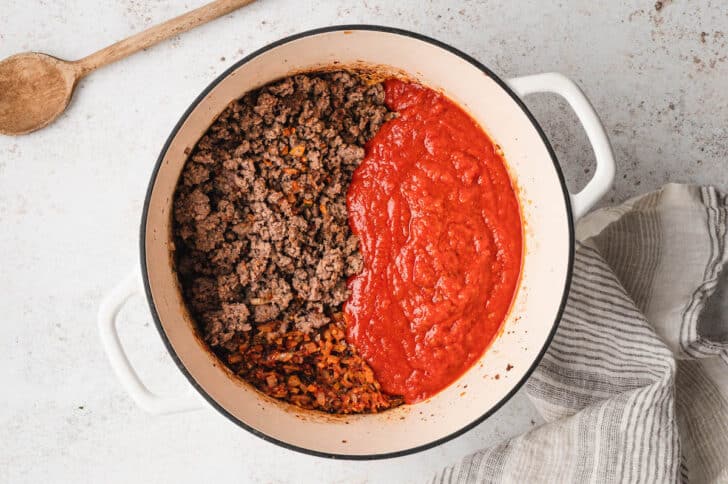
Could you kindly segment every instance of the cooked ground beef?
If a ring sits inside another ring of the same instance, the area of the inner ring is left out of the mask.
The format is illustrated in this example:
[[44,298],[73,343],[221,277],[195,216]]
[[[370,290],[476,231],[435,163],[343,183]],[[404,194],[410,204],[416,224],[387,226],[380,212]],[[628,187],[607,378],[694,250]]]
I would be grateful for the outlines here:
[[206,341],[232,370],[267,394],[301,406],[337,413],[375,412],[400,404],[401,399],[382,394],[370,368],[345,341],[341,307],[348,296],[345,279],[363,268],[357,240],[347,223],[346,192],[353,172],[364,157],[364,145],[393,114],[385,107],[383,85],[366,83],[355,74],[339,71],[294,76],[269,84],[230,104],[195,146],[179,180],[174,202],[174,233],[177,267],[186,301]]

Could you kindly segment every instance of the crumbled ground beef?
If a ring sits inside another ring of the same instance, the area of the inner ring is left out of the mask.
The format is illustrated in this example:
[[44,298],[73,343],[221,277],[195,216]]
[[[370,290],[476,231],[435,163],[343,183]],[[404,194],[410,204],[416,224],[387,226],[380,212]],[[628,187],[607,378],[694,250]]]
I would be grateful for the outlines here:
[[363,269],[357,238],[349,231],[345,196],[353,172],[365,155],[364,145],[393,114],[385,107],[383,85],[366,83],[356,74],[339,71],[292,76],[269,84],[230,104],[199,141],[182,171],[174,201],[174,233],[177,267],[186,302],[207,342],[231,369],[263,392],[298,405],[335,413],[375,412],[400,404],[402,399],[382,394],[370,368],[345,341],[341,307],[348,296],[345,279]]

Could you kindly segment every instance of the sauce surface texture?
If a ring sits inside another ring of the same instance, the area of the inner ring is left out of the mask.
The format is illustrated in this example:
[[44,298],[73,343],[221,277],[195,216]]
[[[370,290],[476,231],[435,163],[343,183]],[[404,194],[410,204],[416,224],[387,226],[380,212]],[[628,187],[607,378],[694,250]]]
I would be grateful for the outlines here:
[[509,309],[519,277],[522,251],[522,229],[518,202],[499,150],[472,117],[443,95],[420,85],[392,79],[385,82],[386,104],[399,115],[384,125],[367,145],[365,159],[354,173],[347,197],[349,225],[359,237],[364,263],[363,271],[347,281],[352,294],[344,307],[348,338],[373,369],[385,392],[403,396],[407,404],[423,400],[441,391],[474,364],[495,337]]

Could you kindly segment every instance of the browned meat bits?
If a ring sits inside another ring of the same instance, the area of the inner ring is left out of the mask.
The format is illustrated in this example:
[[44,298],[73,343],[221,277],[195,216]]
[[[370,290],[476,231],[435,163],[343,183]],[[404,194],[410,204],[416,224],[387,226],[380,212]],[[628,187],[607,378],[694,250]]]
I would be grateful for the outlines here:
[[362,262],[356,237],[351,234],[347,221],[346,192],[353,172],[364,157],[364,145],[393,114],[385,107],[383,85],[367,83],[354,73],[339,71],[296,75],[265,86],[230,104],[195,146],[179,180],[174,202],[174,234],[177,268],[186,301],[206,341],[231,370],[265,393],[303,407],[334,413],[377,412],[400,404],[402,399],[383,394],[368,365],[345,340],[341,308],[348,295],[345,279],[361,270]]

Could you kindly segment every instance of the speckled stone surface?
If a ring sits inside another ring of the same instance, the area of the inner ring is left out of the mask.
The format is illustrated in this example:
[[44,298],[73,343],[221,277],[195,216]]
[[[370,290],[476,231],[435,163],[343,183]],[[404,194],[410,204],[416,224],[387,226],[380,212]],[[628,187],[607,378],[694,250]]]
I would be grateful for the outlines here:
[[[377,462],[342,462],[309,457],[276,447],[240,430],[213,410],[156,418],[137,409],[116,381],[98,343],[95,317],[100,298],[137,263],[137,232],[143,198],[152,166],[169,131],[194,97],[235,60],[280,37],[312,28],[345,23],[375,23],[415,30],[452,44],[479,59],[503,77],[557,70],[579,82],[604,120],[613,143],[618,165],[617,183],[604,202],[617,201],[670,181],[709,183],[728,189],[728,4],[722,1],[629,2],[539,1],[335,1],[261,0],[246,9],[96,73],[82,82],[70,109],[50,128],[23,138],[0,138],[0,382],[0,482],[421,482],[449,461],[539,424],[541,420],[522,391],[485,423],[448,444],[413,456]],[[202,0],[119,0],[60,2],[4,0],[0,9],[0,57],[33,49],[72,60],[150,25],[202,4]],[[120,315],[121,336],[140,372],[154,390],[171,393],[186,391],[186,383],[165,353],[142,298],[135,297]],[[526,101],[544,127],[561,160],[571,188],[578,189],[590,176],[593,160],[586,138],[565,103],[553,96],[534,96]]]

